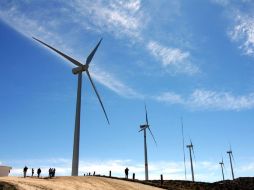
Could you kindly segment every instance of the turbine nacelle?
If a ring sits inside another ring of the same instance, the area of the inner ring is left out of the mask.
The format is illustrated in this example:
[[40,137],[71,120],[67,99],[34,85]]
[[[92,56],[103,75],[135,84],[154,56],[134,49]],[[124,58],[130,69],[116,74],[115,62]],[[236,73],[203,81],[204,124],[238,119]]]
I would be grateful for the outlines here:
[[193,148],[193,144],[191,144],[189,145],[185,146],[188,148]]
[[88,66],[89,67],[86,63],[86,65],[79,66],[72,69],[72,73],[75,75],[83,72],[84,71],[88,70]]
[[145,124],[144,125],[140,125],[140,128],[139,132],[146,129],[147,128],[149,128],[149,125]]

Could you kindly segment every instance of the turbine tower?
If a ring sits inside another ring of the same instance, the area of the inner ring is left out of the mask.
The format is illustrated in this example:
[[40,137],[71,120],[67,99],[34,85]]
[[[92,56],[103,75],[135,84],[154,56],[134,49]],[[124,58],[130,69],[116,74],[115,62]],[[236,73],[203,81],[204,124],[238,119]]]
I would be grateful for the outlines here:
[[145,166],[145,179],[146,181],[149,180],[148,169],[148,164],[147,149],[146,134],[146,129],[148,129],[157,147],[157,143],[151,130],[148,122],[148,118],[146,106],[145,104],[145,109],[146,123],[142,125],[140,125],[140,129],[139,132],[144,131],[144,150]]
[[195,156],[193,146],[192,141],[190,141],[191,143],[192,144],[185,146],[189,149],[190,159],[191,166],[192,178],[193,183],[195,181],[194,176],[193,162],[192,159],[192,152],[195,159]]
[[232,150],[230,145],[230,150],[228,151],[227,152],[229,156],[231,169],[232,177],[233,181],[234,179],[234,173],[233,169],[232,158],[234,161],[234,159],[233,155]]
[[223,157],[221,162],[218,163],[222,166],[221,167],[222,172],[223,182],[225,180],[224,175],[224,166]]
[[100,97],[98,92],[88,70],[90,62],[91,62],[102,40],[102,38],[88,56],[85,64],[83,64],[76,60],[63,53],[51,46],[45,43],[38,39],[33,37],[35,40],[47,47],[59,54],[66,59],[73,63],[76,67],[72,69],[72,72],[75,76],[77,73],[78,77],[78,85],[77,92],[76,111],[75,124],[74,139],[73,152],[72,167],[72,176],[78,176],[79,158],[79,152],[80,132],[80,121],[81,103],[81,99],[82,79],[82,73],[85,71],[92,86],[96,94],[102,108],[105,116],[108,123],[109,125],[109,120],[107,115]]

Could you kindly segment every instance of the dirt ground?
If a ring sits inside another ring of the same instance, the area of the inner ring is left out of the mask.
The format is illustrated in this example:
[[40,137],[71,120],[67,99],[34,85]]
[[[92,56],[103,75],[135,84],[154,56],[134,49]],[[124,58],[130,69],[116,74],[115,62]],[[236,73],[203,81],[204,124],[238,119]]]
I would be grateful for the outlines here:
[[91,190],[127,190],[162,190],[159,188],[132,182],[114,179],[99,177],[90,176],[82,177],[84,176],[81,177],[58,177],[51,179],[43,179],[41,178],[39,179],[35,177],[33,178],[29,177],[25,178],[19,177],[0,177],[0,183],[2,182],[6,182],[13,185],[19,190],[41,190],[39,189],[48,190],[76,190],[80,189]]

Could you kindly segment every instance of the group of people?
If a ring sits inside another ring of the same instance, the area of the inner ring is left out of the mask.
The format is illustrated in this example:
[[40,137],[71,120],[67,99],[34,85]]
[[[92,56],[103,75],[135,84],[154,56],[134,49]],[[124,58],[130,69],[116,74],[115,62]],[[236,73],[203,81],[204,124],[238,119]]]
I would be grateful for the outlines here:
[[[129,168],[128,167],[124,169],[126,170],[124,171],[125,173],[125,178],[128,179],[129,172]],[[91,175],[90,171],[89,173],[83,175],[86,176],[91,176]],[[94,170],[93,176],[95,176],[95,172]],[[111,170],[110,172],[110,177],[111,175]]]
[[[85,174],[84,172],[84,176],[91,176],[91,175],[90,171],[89,173],[87,173]],[[94,170],[93,176],[95,176],[95,172]]]
[[55,177],[55,173],[56,169],[54,168],[50,168],[49,171],[49,175],[50,179],[51,177]]
[[[28,168],[26,165],[23,170],[24,176],[25,179],[27,175],[27,173]],[[39,167],[37,170],[37,175],[39,179],[41,173],[41,169]],[[32,178],[34,174],[34,168],[32,168],[32,176],[31,174]]]
[[[56,169],[54,168],[50,168],[49,171],[49,175],[50,179],[51,177],[55,177],[55,175]],[[26,165],[23,170],[24,178],[26,178],[27,174],[28,168]],[[39,179],[41,173],[41,169],[39,167],[37,170],[37,175]],[[34,175],[34,168],[31,169],[32,174],[31,172],[32,176],[31,174],[32,178]]]

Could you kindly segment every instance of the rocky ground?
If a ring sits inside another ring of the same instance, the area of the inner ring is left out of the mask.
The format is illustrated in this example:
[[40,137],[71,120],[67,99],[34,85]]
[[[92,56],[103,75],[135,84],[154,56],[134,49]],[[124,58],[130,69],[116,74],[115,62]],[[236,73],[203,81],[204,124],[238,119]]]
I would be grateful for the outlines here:
[[165,180],[161,186],[161,181],[157,180],[155,180],[147,182],[157,186],[157,187],[161,187],[165,189],[172,190],[254,190],[254,178],[252,177],[241,177],[231,181],[233,180],[227,180],[223,182],[208,183],[202,182],[195,182],[175,180]]

